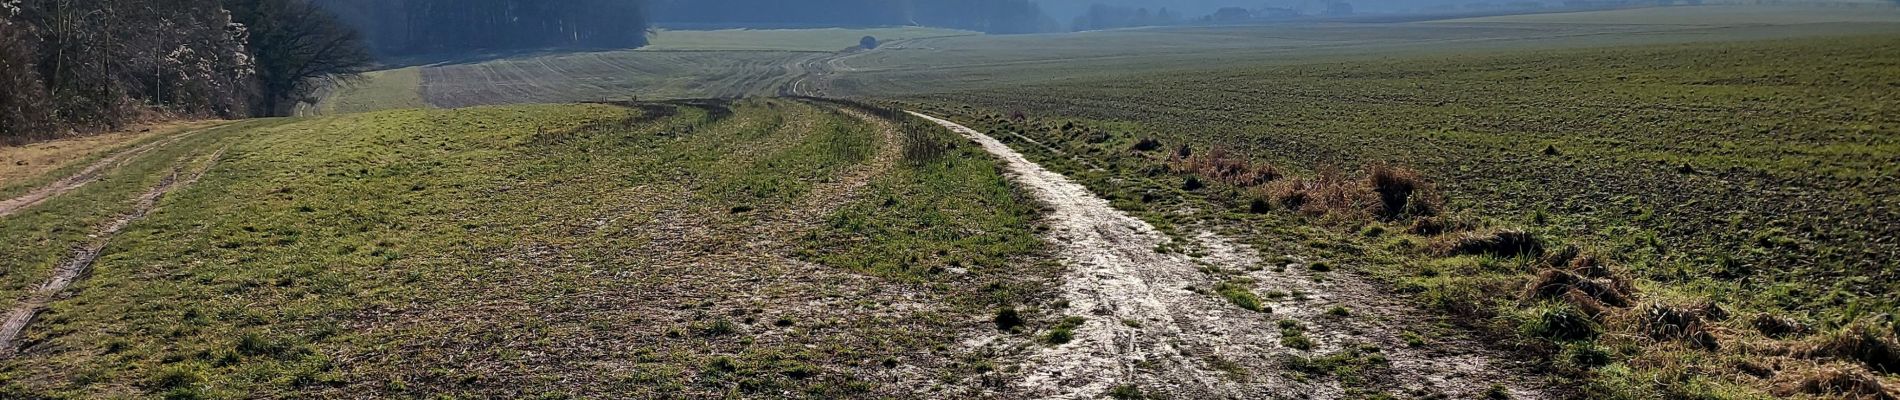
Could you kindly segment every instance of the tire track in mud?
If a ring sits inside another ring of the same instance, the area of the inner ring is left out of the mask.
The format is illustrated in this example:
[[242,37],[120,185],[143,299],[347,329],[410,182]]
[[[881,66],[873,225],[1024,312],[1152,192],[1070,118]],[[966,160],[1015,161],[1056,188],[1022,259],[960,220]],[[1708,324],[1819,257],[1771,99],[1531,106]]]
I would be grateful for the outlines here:
[[158,140],[114,153],[87,166],[77,173],[10,199],[0,200],[0,217],[6,217],[85,186],[101,178],[106,170],[118,167],[135,158],[154,149],[176,142],[207,129],[199,129]]
[[[998,140],[954,122],[910,112],[968,137],[1005,163],[1012,178],[1050,207],[1051,241],[1070,268],[1060,289],[1069,305],[1067,313],[1088,318],[1066,345],[1033,348],[1024,357],[1025,371],[1013,389],[1030,398],[1100,398],[1120,385],[1179,398],[1343,398],[1351,392],[1340,383],[1288,372],[1287,362],[1298,357],[1315,357],[1365,345],[1376,346],[1389,367],[1372,388],[1469,398],[1502,384],[1517,398],[1542,398],[1546,395],[1515,378],[1516,371],[1495,361],[1503,358],[1465,342],[1447,342],[1430,351],[1405,348],[1394,325],[1431,321],[1392,301],[1380,301],[1376,289],[1345,276],[1331,276],[1321,285],[1311,277],[1268,270],[1249,274],[1272,288],[1309,293],[1313,298],[1279,301],[1271,313],[1244,310],[1209,292],[1221,280],[1201,271],[1205,268],[1239,271],[1256,270],[1261,258],[1252,250],[1205,231],[1192,240],[1211,254],[1198,259],[1182,254],[1156,252],[1156,247],[1171,240],[1147,223],[1119,211],[1081,185],[1037,165]],[[1283,347],[1277,321],[1289,317],[1301,318],[1319,344],[1310,352]],[[1327,319],[1321,310],[1333,305],[1352,307],[1360,315],[1351,320]],[[1005,346],[1002,341],[979,339],[967,344],[978,347]]]
[[13,358],[19,351],[19,336],[38,313],[63,293],[65,289],[85,275],[114,236],[132,223],[146,216],[165,195],[179,188],[190,186],[212,168],[222,156],[224,150],[220,150],[207,157],[201,166],[187,173],[177,166],[157,184],[139,196],[133,209],[102,226],[91,236],[92,240],[75,248],[70,256],[55,268],[54,276],[30,293],[24,301],[9,311],[4,322],[0,322],[0,359]]

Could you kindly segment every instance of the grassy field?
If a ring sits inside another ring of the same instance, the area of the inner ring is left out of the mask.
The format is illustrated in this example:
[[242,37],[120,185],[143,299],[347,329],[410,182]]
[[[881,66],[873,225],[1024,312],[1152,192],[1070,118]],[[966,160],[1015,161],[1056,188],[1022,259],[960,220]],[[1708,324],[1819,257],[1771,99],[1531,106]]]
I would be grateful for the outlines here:
[[882,41],[892,41],[939,37],[979,35],[979,32],[923,27],[893,27],[852,29],[840,28],[806,29],[782,29],[678,30],[658,30],[651,37],[653,42],[640,50],[651,51],[787,51],[834,52],[858,46],[861,37],[872,36]]
[[[1590,397],[1749,397],[1858,389],[1801,389],[1832,372],[1892,387],[1895,299],[1896,281],[1890,257],[1896,250],[1900,132],[1893,87],[1900,84],[1900,35],[1425,57],[1386,61],[1236,68],[1196,75],[1160,75],[919,96],[912,103],[1055,147],[1020,146],[1161,227],[1215,221],[1263,246],[1341,263],[1385,280],[1395,290],[1492,334],[1509,337],[1573,376]],[[1287,205],[1286,189],[1233,178],[1234,170],[1192,165],[1234,165],[1242,172],[1260,170],[1296,176],[1359,180],[1363,166],[1389,162],[1415,167],[1433,182],[1451,217],[1427,219],[1437,224],[1476,226],[1475,233],[1422,234],[1414,218],[1353,217],[1357,212]],[[1616,288],[1615,299],[1548,300],[1533,289],[1551,283],[1573,258],[1601,260]],[[1461,245],[1498,229],[1522,229],[1538,238],[1539,249],[1464,253]],[[1132,149],[1140,138],[1154,140],[1147,152]],[[1185,161],[1168,156],[1183,146],[1191,151]],[[1574,244],[1588,257],[1562,256]]]
[[319,113],[325,115],[411,108],[424,108],[429,106],[422,98],[420,92],[422,82],[420,66],[364,73],[358,80],[348,83],[335,93],[325,97],[318,107]]
[[[1403,23],[1340,22],[1159,28],[1047,35],[917,35],[870,51],[838,52],[862,31],[667,31],[650,50],[544,54],[429,66],[381,75],[333,103],[340,112],[406,106],[409,92],[433,106],[801,94],[869,98],[930,112],[985,130],[1174,238],[1153,251],[1201,258],[1215,251],[1194,240],[1209,227],[1261,253],[1260,264],[1227,271],[1201,259],[1202,276],[1228,280],[1184,290],[1279,320],[1274,366],[1209,362],[1238,382],[1258,373],[1299,382],[1329,376],[1346,395],[1381,395],[1364,381],[1399,376],[1379,349],[1327,344],[1344,323],[1378,311],[1332,308],[1298,321],[1269,308],[1329,296],[1318,283],[1372,278],[1384,295],[1452,319],[1454,325],[1401,327],[1408,348],[1485,341],[1527,356],[1561,396],[1622,399],[1893,396],[1900,386],[1900,328],[1895,327],[1900,186],[1900,16],[1891,9],[1705,6],[1506,16]],[[967,396],[1021,377],[993,355],[949,351],[1020,305],[1041,341],[1062,342],[1088,320],[1054,322],[1048,290],[1067,268],[1043,257],[1038,211],[978,150],[906,119],[867,124],[802,101],[656,102],[629,109],[593,105],[384,112],[252,125],[197,139],[232,144],[232,159],[206,180],[218,193],[186,192],[187,210],[163,210],[105,259],[96,277],[34,330],[28,356],[0,367],[15,391],[90,397],[169,391],[238,394],[668,395]],[[0,220],[0,229],[37,240],[0,279],[16,297],[105,211],[53,204],[57,216]],[[162,162],[127,167],[146,176],[72,195],[115,199],[152,181]],[[265,199],[260,203],[218,203],[215,198]],[[900,140],[904,159],[883,161]]]
[[1853,6],[1839,5],[1834,7],[1816,6],[1757,6],[1721,5],[1643,8],[1597,11],[1513,15],[1431,21],[1435,24],[1498,23],[1511,24],[1598,24],[1691,25],[1787,24],[1840,23],[1890,23],[1900,17],[1900,7],[1874,3]]
[[889,43],[924,38],[978,35],[968,31],[914,27],[893,28],[677,31],[656,31],[651,45],[636,50],[542,54],[444,63],[374,72],[323,99],[317,109],[323,114],[332,114],[431,106],[450,108],[478,105],[623,100],[633,97],[664,99],[734,97],[753,95],[774,95],[817,67],[809,64],[830,54],[857,46],[861,37],[869,35]]
[[128,130],[72,139],[0,148],[0,198],[10,198],[32,188],[72,174],[93,161],[103,158],[114,152],[156,140],[162,137],[185,131],[202,129],[224,123],[220,121],[199,121],[140,126]]
[[[70,243],[177,162],[223,148],[223,158],[202,180],[165,198],[153,213],[116,236],[89,275],[28,328],[19,357],[0,362],[0,398],[412,396],[525,397],[717,396],[721,395],[902,396],[972,390],[991,373],[983,355],[958,354],[946,344],[987,330],[993,309],[1038,297],[1054,268],[1037,260],[1036,208],[1004,184],[995,164],[940,130],[902,129],[896,122],[871,123],[822,105],[769,101],[644,104],[632,108],[586,105],[394,111],[309,119],[263,120],[223,127],[143,156],[111,178],[0,223],[0,232],[30,246],[5,246],[5,298],[43,278]],[[896,140],[941,143],[935,152],[903,152]],[[969,267],[952,275],[943,265]]]
[[[1707,6],[1544,14],[1406,23],[1289,23],[1243,26],[1181,27],[1038,35],[977,35],[929,29],[662,31],[650,48],[633,51],[537,54],[420,67],[420,83],[404,72],[372,77],[362,87],[328,103],[366,105],[339,109],[345,111],[406,106],[408,88],[418,86],[423,102],[440,107],[499,104],[614,100],[630,98],[702,98],[756,95],[889,96],[991,88],[1064,81],[1079,82],[1162,73],[1192,74],[1244,66],[1291,65],[1527,50],[1755,40],[1900,32],[1900,10]],[[889,40],[878,51],[838,53],[867,33]]]
[[[421,70],[421,95],[428,103],[440,107],[460,107],[495,104],[619,100],[633,98],[704,98],[775,94],[802,74],[806,63],[823,57],[823,53],[772,51],[750,52],[672,52],[618,51],[611,52],[558,54],[539,57],[426,67]],[[405,85],[399,82],[377,82],[376,85]]]

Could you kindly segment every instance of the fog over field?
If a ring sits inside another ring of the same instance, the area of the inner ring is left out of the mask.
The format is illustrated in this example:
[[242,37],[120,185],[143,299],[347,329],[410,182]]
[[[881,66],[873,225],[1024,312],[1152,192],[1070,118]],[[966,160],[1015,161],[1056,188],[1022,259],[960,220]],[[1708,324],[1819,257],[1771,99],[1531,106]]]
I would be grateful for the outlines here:
[[1900,1],[1871,0],[0,0],[0,399],[452,398],[1201,399],[1900,399],[1900,67]]

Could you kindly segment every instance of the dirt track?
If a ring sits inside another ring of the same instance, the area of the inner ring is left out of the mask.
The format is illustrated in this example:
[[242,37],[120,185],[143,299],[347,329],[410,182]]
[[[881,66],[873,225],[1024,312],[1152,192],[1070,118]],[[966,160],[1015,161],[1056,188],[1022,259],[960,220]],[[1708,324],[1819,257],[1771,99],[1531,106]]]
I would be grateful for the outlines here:
[[0,200],[0,217],[6,217],[68,192],[81,188],[99,179],[106,170],[121,165],[153,149],[178,141],[198,131],[194,131],[158,140],[114,153],[87,166],[77,173],[42,187],[34,189],[11,199]]
[[[1425,349],[1407,348],[1399,337],[1406,324],[1430,322],[1428,318],[1378,294],[1375,288],[1339,273],[1319,284],[1296,264],[1281,271],[1266,268],[1249,274],[1260,283],[1254,290],[1285,290],[1307,295],[1271,303],[1273,312],[1263,313],[1243,309],[1207,292],[1218,281],[1202,271],[1205,265],[1226,270],[1255,270],[1261,259],[1256,251],[1204,232],[1193,243],[1209,252],[1204,258],[1154,251],[1169,239],[1148,224],[1112,208],[1108,202],[1061,175],[1038,166],[996,139],[952,122],[912,112],[971,138],[1006,164],[1014,179],[1051,207],[1052,242],[1071,269],[1061,290],[1069,304],[1067,314],[1088,317],[1069,344],[1033,350],[1017,389],[1030,398],[1095,398],[1123,384],[1180,398],[1346,398],[1347,388],[1329,379],[1294,379],[1285,366],[1293,357],[1315,357],[1373,345],[1391,368],[1370,379],[1375,389],[1419,395],[1443,394],[1456,398],[1473,398],[1501,384],[1516,398],[1548,398],[1498,356],[1475,344],[1447,339]],[[1310,352],[1282,347],[1277,320],[1300,320],[1317,343]],[[1323,310],[1336,305],[1356,310],[1351,318],[1325,316]],[[1001,341],[980,341],[976,346],[999,346]]]
[[[27,299],[10,310],[4,322],[0,322],[0,359],[10,358],[17,353],[19,336],[41,310],[87,272],[113,237],[130,224],[147,215],[165,195],[178,188],[189,186],[194,183],[217,162],[224,152],[220,151],[209,156],[200,167],[187,173],[175,169],[156,185],[140,195],[134,209],[110,221],[91,236],[92,240],[74,249],[72,254],[54,270],[54,276],[31,292]],[[156,142],[121,154],[141,152],[148,146],[160,144]]]

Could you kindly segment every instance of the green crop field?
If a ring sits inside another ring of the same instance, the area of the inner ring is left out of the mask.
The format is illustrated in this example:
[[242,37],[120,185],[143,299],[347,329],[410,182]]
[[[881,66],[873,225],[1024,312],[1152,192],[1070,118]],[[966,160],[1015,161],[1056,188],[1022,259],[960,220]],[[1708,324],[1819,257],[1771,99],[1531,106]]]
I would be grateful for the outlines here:
[[[1553,366],[1576,370],[1591,397],[1651,397],[1752,396],[1837,357],[1874,371],[1892,368],[1892,353],[1877,344],[1857,356],[1823,352],[1804,359],[1796,349],[1825,348],[1861,334],[1892,335],[1895,297],[1875,294],[1900,292],[1892,262],[1899,220],[1900,101],[1900,36],[1885,35],[1712,44],[1638,46],[1229,69],[1198,75],[1161,75],[917,96],[913,103],[1050,146],[1040,160],[1081,178],[1117,205],[1163,226],[1216,220],[1263,246],[1283,246],[1291,238],[1310,248],[1285,250],[1352,264],[1444,313],[1469,315],[1468,323],[1548,353]],[[1392,162],[1417,168],[1446,197],[1446,207],[1472,225],[1526,230],[1542,238],[1544,251],[1474,256],[1434,256],[1431,245],[1455,238],[1403,233],[1414,220],[1347,220],[1263,211],[1254,203],[1277,207],[1272,189],[1243,184],[1182,191],[1185,176],[1216,182],[1219,176],[1154,173],[1179,163],[1165,155],[1178,148],[1274,166],[1280,173],[1309,176],[1340,173],[1357,180],[1360,166]],[[1538,330],[1553,305],[1514,294],[1543,270],[1549,253],[1574,245],[1632,278],[1638,300],[1611,307],[1572,338]],[[1707,320],[1721,351],[1685,350],[1683,342],[1645,338],[1641,314],[1699,307],[1724,310]],[[1810,335],[1785,335],[1760,325],[1785,319],[1812,330]],[[1159,149],[1146,154],[1129,147],[1139,139],[1155,140]],[[1752,376],[1775,362],[1782,377]],[[1306,232],[1305,224],[1336,225],[1332,231]],[[1603,358],[1581,365],[1573,358],[1602,353]]]
[[[1900,10],[1887,3],[1677,6],[1394,22],[1374,17],[1001,36],[932,28],[657,31],[649,48],[489,55],[374,72],[327,92],[310,116],[189,126],[100,143],[56,142],[12,153],[56,161],[1,171],[0,245],[0,298],[14,301],[0,339],[0,398],[1466,398],[1711,399],[1900,397],[1900,227]],[[877,49],[852,48],[866,34],[884,40]]]
[[[791,30],[661,31],[653,48],[634,51],[538,54],[492,60],[422,66],[420,82],[402,73],[370,77],[358,90],[335,96],[328,104],[407,104],[386,100],[417,86],[423,102],[444,108],[474,105],[610,100],[729,97],[781,94],[875,97],[1003,87],[1054,81],[1102,79],[1152,73],[1186,73],[1258,65],[1280,65],[1522,50],[1755,40],[1900,32],[1900,11],[1889,9],[1855,10],[1711,6],[1545,14],[1404,23],[1289,23],[1243,26],[1180,27],[1037,35],[978,35],[965,32],[914,28]],[[888,43],[876,52],[843,51],[863,35],[881,35]],[[342,107],[345,112],[366,107]]]
[[421,69],[417,67],[403,68],[370,72],[353,81],[347,82],[335,93],[324,98],[317,107],[320,114],[354,113],[371,111],[427,107],[420,94],[421,86]]
[[980,33],[959,30],[919,27],[894,27],[886,28],[852,29],[838,28],[816,29],[786,29],[677,30],[662,30],[654,33],[651,44],[640,49],[647,51],[788,51],[833,52],[857,46],[862,37],[871,36],[882,41],[895,41],[925,38],[975,35]]

